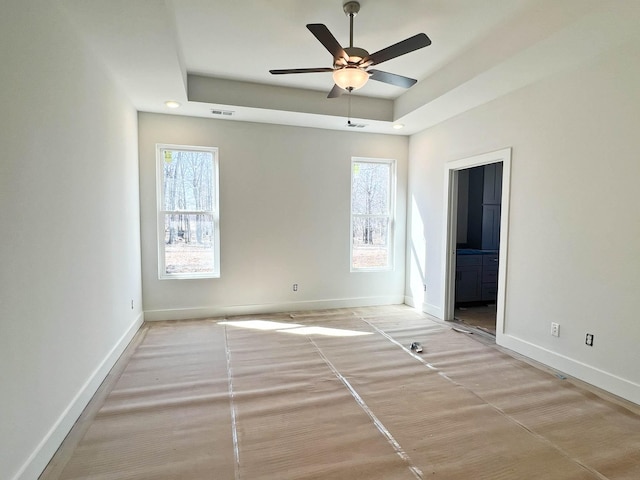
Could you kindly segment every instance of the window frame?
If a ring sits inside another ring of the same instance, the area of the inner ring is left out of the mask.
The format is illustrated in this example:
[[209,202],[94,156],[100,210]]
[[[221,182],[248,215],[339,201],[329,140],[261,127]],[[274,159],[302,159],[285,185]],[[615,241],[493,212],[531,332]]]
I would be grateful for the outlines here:
[[[397,178],[397,162],[395,159],[364,157],[352,157],[350,164],[351,169],[350,180],[350,242],[350,273],[377,272],[386,272],[394,270],[395,263],[394,258],[396,190]],[[354,165],[358,163],[388,164],[390,173],[389,184],[388,210],[386,215],[382,214],[354,214],[353,199]],[[388,261],[386,266],[382,267],[362,267],[358,268],[354,267],[353,259],[354,247],[354,238],[353,233],[354,217],[359,217],[380,218],[387,217],[387,237]]]
[[[183,279],[205,279],[220,278],[220,236],[219,213],[219,160],[218,147],[213,147],[167,144],[156,144],[156,209],[158,257],[158,278],[162,280]],[[212,164],[212,180],[214,193],[212,197],[212,210],[164,210],[164,154],[166,150],[173,151],[184,151],[210,153]],[[165,215],[175,213],[186,215],[211,215],[213,226],[212,234],[214,259],[212,272],[186,273],[166,273],[165,232]]]

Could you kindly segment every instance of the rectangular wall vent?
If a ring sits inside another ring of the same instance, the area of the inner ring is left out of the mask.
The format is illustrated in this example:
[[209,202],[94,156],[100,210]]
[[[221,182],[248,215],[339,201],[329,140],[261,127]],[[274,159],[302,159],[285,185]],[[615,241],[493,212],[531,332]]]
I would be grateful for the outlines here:
[[234,112],[233,111],[216,109],[212,109],[211,112],[213,115],[232,116]]
[[363,128],[367,126],[366,124],[361,124],[350,122],[348,122],[347,125],[347,127],[354,128]]

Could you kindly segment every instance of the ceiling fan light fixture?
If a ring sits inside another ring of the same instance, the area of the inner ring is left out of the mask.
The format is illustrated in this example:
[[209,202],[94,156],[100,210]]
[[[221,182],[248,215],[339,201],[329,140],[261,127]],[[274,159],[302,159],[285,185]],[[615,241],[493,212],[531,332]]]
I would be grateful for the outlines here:
[[334,70],[333,75],[333,79],[336,85],[345,90],[356,90],[364,86],[367,82],[369,78],[369,74],[364,70],[357,67],[345,67],[340,69]]

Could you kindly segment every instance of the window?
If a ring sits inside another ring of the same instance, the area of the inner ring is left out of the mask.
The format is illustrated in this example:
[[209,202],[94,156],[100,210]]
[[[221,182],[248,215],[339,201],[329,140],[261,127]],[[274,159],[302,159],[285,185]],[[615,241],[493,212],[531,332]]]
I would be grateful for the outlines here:
[[157,181],[159,278],[216,278],[220,276],[219,241],[218,181],[218,148],[165,145],[157,145]]
[[395,193],[395,161],[391,160],[360,158],[353,158],[352,163],[351,230],[351,271],[388,270],[392,268],[393,204]]

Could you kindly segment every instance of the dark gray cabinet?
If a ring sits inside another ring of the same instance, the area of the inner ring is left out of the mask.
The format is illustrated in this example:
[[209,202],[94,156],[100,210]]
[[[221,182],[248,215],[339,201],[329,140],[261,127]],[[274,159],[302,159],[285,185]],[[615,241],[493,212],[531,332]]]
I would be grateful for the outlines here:
[[469,170],[468,194],[467,207],[468,214],[467,223],[467,245],[471,248],[481,248],[482,236],[483,210],[483,195],[484,167],[476,167]]
[[498,252],[483,252],[478,249],[478,254],[458,253],[456,257],[456,281],[455,283],[456,303],[481,302],[493,302],[497,300],[498,256]]
[[456,266],[456,302],[472,302],[481,300],[482,290],[482,255],[458,255]]
[[498,253],[484,254],[483,257],[481,287],[481,301],[490,302],[496,301],[497,297],[498,275]]
[[481,248],[487,250],[499,250],[500,228],[502,185],[502,162],[493,164],[483,166],[483,190],[482,215]]
[[466,239],[463,243],[469,248],[488,250],[499,250],[502,187],[502,163],[496,163],[472,168],[468,170],[468,190],[464,196],[465,202],[463,207],[466,212]]
[[491,164],[483,166],[484,177],[483,180],[483,204],[501,204],[502,188],[502,171],[503,167],[502,162]]
[[501,205],[482,205],[482,233],[481,248],[488,250],[499,250],[500,230],[500,213]]

